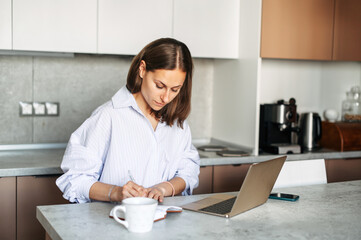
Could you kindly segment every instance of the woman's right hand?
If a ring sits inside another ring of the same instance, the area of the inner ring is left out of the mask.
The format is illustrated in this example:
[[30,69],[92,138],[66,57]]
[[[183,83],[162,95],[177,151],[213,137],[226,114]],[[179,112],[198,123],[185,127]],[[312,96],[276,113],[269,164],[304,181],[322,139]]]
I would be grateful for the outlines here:
[[120,199],[120,200],[131,197],[146,197],[148,194],[148,190],[142,186],[141,186],[137,184],[132,181],[128,181],[126,184],[121,187],[117,193],[117,199],[121,198]]

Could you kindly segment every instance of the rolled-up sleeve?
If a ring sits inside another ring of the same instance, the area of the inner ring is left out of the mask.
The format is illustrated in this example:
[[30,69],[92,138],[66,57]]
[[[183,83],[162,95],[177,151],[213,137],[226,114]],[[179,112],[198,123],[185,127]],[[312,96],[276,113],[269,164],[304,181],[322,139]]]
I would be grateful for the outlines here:
[[90,201],[89,195],[89,191],[92,185],[99,180],[102,171],[107,150],[109,143],[111,124],[109,115],[103,111],[95,111],[92,116],[83,123],[71,136],[65,152],[61,166],[64,174],[57,179],[56,184],[63,193],[63,197],[71,202],[83,203]]
[[199,181],[198,177],[200,170],[200,158],[197,149],[193,146],[192,141],[191,132],[189,127],[186,121],[184,125],[185,135],[185,145],[182,158],[175,176],[181,178],[185,181],[186,185],[185,189],[182,193],[182,195],[192,195],[193,189],[197,187]]

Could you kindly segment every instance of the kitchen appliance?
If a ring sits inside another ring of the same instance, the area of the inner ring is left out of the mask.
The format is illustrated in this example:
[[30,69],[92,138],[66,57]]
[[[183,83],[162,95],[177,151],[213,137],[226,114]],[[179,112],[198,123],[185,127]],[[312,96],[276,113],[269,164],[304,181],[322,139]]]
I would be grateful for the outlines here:
[[306,113],[302,113],[300,119],[300,125],[299,123],[300,129],[299,136],[298,138],[300,146],[301,144],[302,149],[308,151],[313,150],[318,147],[318,141],[321,139],[322,133],[321,119],[319,115],[317,113],[313,112],[308,112]]
[[321,147],[335,150],[340,151],[361,151],[361,122],[333,122],[335,123],[327,122],[322,122],[322,136],[320,142]]
[[294,136],[298,132],[297,123],[298,117],[296,109],[297,109],[296,102],[295,98],[291,98],[288,103],[283,100],[280,100],[276,103],[270,104],[261,104],[260,109],[260,123],[259,142],[260,152],[268,152],[278,154],[297,153],[301,153],[301,147],[293,141]]

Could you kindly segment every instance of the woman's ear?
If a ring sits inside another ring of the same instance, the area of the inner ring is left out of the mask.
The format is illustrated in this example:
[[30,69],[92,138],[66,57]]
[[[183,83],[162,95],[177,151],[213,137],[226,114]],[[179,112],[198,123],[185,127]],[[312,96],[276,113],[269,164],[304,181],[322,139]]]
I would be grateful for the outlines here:
[[141,60],[139,67],[139,74],[140,78],[143,78],[144,75],[146,70],[146,64],[144,60]]

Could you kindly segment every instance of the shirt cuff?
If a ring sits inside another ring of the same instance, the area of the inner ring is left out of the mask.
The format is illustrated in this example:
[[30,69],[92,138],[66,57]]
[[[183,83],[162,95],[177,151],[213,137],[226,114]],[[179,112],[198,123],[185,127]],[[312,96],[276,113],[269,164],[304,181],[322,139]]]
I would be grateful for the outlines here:
[[94,179],[90,179],[85,181],[83,181],[79,188],[80,188],[79,191],[80,192],[82,197],[78,199],[76,199],[76,202],[81,203],[91,202],[90,201],[89,192],[92,185],[98,181]]

